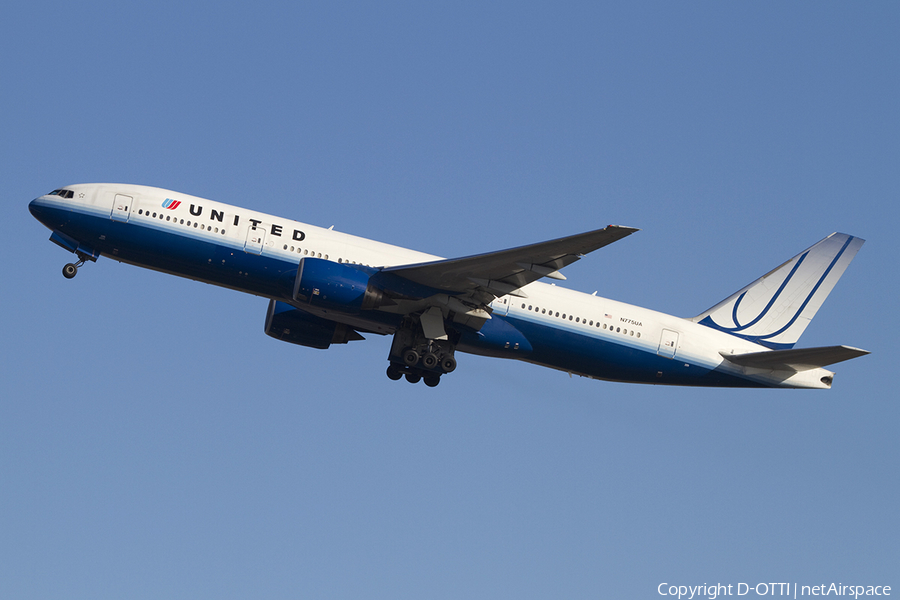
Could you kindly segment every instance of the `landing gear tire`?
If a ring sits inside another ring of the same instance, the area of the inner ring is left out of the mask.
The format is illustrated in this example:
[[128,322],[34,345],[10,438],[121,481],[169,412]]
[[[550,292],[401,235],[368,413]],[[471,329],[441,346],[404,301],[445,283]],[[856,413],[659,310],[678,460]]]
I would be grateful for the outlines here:
[[[428,387],[436,387],[443,375],[456,369],[457,363],[453,356],[462,334],[452,326],[445,327],[446,334],[439,339],[427,337],[421,323],[421,316],[412,314],[405,317],[394,333],[390,351],[388,355],[388,377],[394,380],[405,377],[410,383],[425,382]],[[445,320],[445,325],[450,322]]]
[[72,279],[78,274],[78,268],[75,264],[69,263],[63,267],[62,272],[63,276],[68,279]]
[[403,360],[406,365],[412,367],[419,363],[420,357],[418,353],[414,350],[410,349],[403,353]]
[[445,356],[441,362],[441,367],[444,373],[450,373],[454,371],[457,367],[457,363],[456,359],[452,356]]
[[422,357],[422,366],[427,369],[431,369],[435,367],[438,363],[438,358],[434,353],[429,352]]

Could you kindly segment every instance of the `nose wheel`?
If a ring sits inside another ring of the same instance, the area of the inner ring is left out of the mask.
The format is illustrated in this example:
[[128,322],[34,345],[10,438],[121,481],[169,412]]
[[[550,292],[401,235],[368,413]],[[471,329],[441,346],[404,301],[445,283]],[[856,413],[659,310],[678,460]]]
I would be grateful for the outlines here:
[[81,257],[79,261],[75,263],[69,263],[64,266],[62,270],[62,274],[66,279],[70,279],[74,278],[77,274],[79,268],[85,264],[85,259]]
[[77,274],[79,268],[85,264],[88,259],[94,261],[97,259],[80,251],[76,251],[76,254],[79,260],[74,263],[69,263],[64,266],[62,270],[63,276],[67,279],[73,279]]

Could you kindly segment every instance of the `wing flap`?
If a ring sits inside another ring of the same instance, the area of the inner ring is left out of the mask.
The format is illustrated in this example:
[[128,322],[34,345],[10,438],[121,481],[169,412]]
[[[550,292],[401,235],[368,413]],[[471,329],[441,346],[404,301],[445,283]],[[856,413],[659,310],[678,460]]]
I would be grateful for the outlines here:
[[730,362],[743,366],[764,369],[803,371],[819,368],[868,354],[866,350],[841,345],[837,346],[798,349],[776,350],[733,355],[723,352],[719,353]]

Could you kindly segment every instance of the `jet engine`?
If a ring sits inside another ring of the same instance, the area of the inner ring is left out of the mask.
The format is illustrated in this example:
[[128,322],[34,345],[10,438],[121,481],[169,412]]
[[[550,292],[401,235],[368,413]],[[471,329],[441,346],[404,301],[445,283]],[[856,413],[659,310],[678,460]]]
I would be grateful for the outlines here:
[[381,290],[372,285],[370,278],[376,270],[361,266],[338,263],[322,259],[305,257],[301,260],[296,274],[292,296],[295,303],[308,303],[315,307],[350,314],[357,314],[362,311],[393,303],[385,298]]
[[326,349],[332,344],[342,344],[351,341],[365,339],[359,333],[346,325],[315,316],[282,302],[270,300],[267,311],[265,323],[265,333],[271,337],[294,344],[320,349]]

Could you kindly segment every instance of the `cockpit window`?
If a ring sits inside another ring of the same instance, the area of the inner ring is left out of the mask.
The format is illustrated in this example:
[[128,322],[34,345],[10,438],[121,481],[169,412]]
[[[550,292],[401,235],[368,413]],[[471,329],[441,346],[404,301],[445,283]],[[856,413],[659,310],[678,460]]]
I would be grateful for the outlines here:
[[49,195],[57,195],[63,198],[73,198],[75,193],[71,190],[63,189],[58,189],[53,191]]

